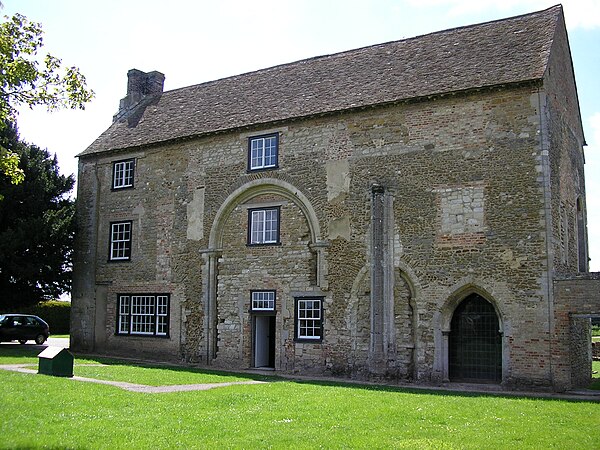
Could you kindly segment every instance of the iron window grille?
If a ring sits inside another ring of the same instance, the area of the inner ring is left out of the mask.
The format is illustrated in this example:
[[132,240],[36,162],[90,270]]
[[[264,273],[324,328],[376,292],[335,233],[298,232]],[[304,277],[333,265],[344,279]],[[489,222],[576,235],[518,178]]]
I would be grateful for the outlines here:
[[110,238],[110,261],[119,261],[130,260],[131,256],[132,232],[132,221],[127,221],[125,222],[117,222],[111,223]]
[[278,134],[261,136],[249,138],[248,161],[248,170],[250,171],[277,168],[278,164]]
[[133,159],[128,160],[120,161],[113,163],[113,178],[112,189],[114,190],[133,187],[134,183],[134,169],[135,163]]
[[279,206],[274,208],[250,209],[248,211],[249,216],[248,239],[248,244],[251,245],[279,244],[279,220],[280,210]]
[[117,334],[122,335],[134,335],[151,336],[168,337],[169,333],[169,305],[170,299],[168,294],[147,294],[131,295],[125,294],[118,296],[118,303]]
[[275,311],[276,292],[273,290],[264,290],[262,291],[251,291],[251,311],[254,312]]
[[295,323],[296,333],[296,341],[321,341],[323,337],[323,298],[297,298],[295,307],[296,317]]
[[488,382],[499,383],[502,378],[502,344],[498,317],[492,304],[477,294],[471,294],[460,303],[454,312],[451,322],[451,330],[449,338],[449,373],[451,381],[480,382]]

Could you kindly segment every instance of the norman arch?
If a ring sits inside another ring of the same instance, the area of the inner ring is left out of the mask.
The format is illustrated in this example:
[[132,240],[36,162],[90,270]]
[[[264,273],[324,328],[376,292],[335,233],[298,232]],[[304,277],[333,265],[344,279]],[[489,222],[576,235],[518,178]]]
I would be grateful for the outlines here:
[[326,275],[325,252],[327,243],[321,241],[321,234],[319,222],[315,211],[310,201],[301,191],[288,182],[273,178],[264,178],[250,181],[234,189],[223,202],[214,217],[209,236],[209,247],[201,251],[204,261],[204,267],[202,274],[204,287],[203,292],[205,311],[203,327],[206,338],[205,348],[201,350],[209,364],[215,357],[217,352],[217,292],[219,267],[219,258],[223,251],[223,239],[227,222],[238,205],[245,203],[256,197],[264,195],[275,195],[292,203],[299,209],[307,221],[309,236],[309,248],[314,256],[315,271],[316,276],[314,290],[326,289]]
[[262,194],[276,194],[286,199],[295,203],[302,211],[307,219],[309,225],[311,236],[311,244],[319,243],[321,239],[321,234],[319,222],[315,211],[307,197],[301,191],[291,184],[285,181],[273,178],[264,178],[247,182],[230,193],[221,205],[214,218],[209,237],[209,249],[218,249],[222,246],[223,227],[232,211],[236,206]]

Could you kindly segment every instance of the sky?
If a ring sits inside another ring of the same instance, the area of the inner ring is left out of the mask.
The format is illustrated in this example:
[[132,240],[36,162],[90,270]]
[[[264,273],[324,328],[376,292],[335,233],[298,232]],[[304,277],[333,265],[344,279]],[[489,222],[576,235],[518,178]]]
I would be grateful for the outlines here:
[[[4,8],[0,14],[10,16],[17,12],[42,25],[44,32],[44,52],[61,58],[66,66],[78,66],[97,96],[83,111],[62,111],[49,113],[43,109],[21,109],[17,121],[21,139],[57,154],[62,174],[77,174],[77,154],[86,149],[111,123],[121,98],[126,94],[127,70],[134,68],[144,71],[156,70],[165,74],[165,90],[170,90],[298,60],[416,36],[436,31],[498,19],[545,9],[556,4],[556,0],[276,0],[52,0],[3,0]],[[600,84],[600,0],[563,0],[585,136],[586,180],[590,269],[600,272]]]

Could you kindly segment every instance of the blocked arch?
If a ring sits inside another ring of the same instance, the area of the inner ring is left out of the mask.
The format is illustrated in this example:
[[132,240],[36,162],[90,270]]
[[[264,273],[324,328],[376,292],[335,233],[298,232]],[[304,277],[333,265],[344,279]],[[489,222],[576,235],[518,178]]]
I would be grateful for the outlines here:
[[506,380],[510,371],[508,361],[508,351],[504,331],[505,318],[497,298],[493,295],[491,290],[485,288],[480,284],[471,281],[465,283],[454,289],[442,306],[440,313],[441,317],[441,321],[440,325],[441,331],[442,344],[440,357],[441,357],[442,380],[446,382],[450,381],[449,358],[449,337],[451,330],[451,323],[457,308],[463,301],[473,294],[476,294],[482,297],[493,306],[498,320],[499,333],[501,338],[502,366],[502,370],[501,383]]
[[321,238],[320,227],[316,213],[309,200],[300,190],[288,182],[272,178],[261,178],[263,179],[253,180],[244,184],[233,191],[222,203],[214,218],[209,237],[209,248],[214,249],[221,248],[224,228],[224,226],[232,211],[239,205],[255,197],[265,194],[276,194],[292,202],[300,208],[307,220],[312,243],[320,242]]

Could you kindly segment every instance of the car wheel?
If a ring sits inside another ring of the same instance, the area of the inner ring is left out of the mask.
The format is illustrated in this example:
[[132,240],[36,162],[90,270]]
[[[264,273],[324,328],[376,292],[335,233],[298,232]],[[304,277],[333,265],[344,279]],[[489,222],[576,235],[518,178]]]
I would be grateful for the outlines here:
[[35,338],[35,340],[36,344],[40,345],[44,343],[46,341],[46,337],[44,335],[40,334]]
[[20,344],[24,344],[28,341],[26,340],[22,339],[18,341]]

